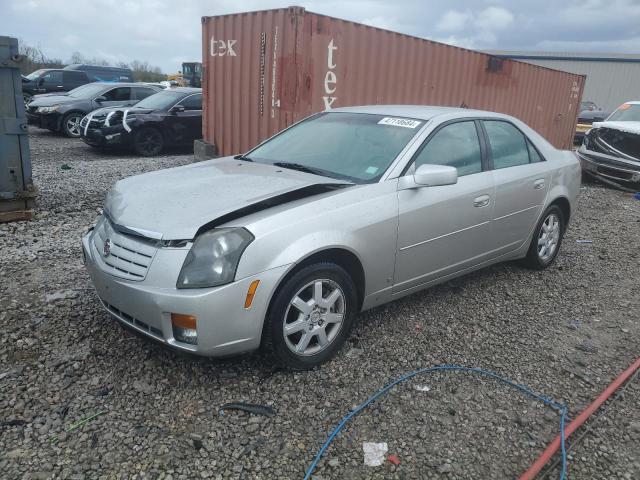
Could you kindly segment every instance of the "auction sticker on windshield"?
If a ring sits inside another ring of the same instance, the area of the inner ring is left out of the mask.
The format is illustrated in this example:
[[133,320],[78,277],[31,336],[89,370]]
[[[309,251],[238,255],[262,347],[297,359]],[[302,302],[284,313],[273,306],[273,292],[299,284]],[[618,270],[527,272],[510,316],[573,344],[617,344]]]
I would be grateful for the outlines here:
[[377,124],[388,125],[414,129],[419,126],[422,122],[414,120],[401,118],[383,117]]

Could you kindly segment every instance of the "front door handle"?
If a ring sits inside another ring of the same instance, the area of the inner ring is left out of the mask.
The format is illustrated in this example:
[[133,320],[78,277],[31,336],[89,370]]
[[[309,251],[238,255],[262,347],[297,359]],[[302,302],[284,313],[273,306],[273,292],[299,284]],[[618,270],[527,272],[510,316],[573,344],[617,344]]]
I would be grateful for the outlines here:
[[490,201],[490,196],[488,195],[482,195],[477,197],[476,197],[473,202],[474,207],[480,208],[489,205]]
[[544,188],[545,184],[545,180],[543,179],[537,179],[534,183],[534,189],[538,190]]

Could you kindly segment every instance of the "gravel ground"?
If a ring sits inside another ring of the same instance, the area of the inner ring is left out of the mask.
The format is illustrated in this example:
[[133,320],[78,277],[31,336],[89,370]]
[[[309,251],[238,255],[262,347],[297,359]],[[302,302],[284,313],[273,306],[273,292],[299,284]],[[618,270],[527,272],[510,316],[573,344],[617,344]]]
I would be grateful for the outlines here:
[[[344,414],[392,379],[418,368],[450,362],[492,370],[568,406],[573,418],[639,355],[640,340],[638,280],[640,276],[640,203],[630,195],[591,184],[586,185],[557,262],[545,272],[526,271],[515,264],[498,265],[362,314],[348,345],[334,361],[314,371],[294,373],[272,370],[259,353],[225,360],[195,358],[170,351],[119,326],[102,311],[81,263],[80,235],[94,219],[109,186],[118,179],[143,172],[190,163],[193,157],[182,152],[145,160],[121,153],[97,154],[81,143],[33,129],[30,136],[34,179],[40,191],[38,213],[34,221],[0,225],[0,322],[4,325],[0,349],[0,478],[49,479],[301,478],[319,447]],[[513,478],[526,469],[558,432],[558,413],[494,380],[463,373],[441,372],[423,375],[401,385],[353,420],[337,438],[317,467],[314,478]],[[569,455],[569,478],[640,478],[640,382],[634,381]],[[384,442],[401,463],[370,467],[363,464],[362,442]],[[218,406],[236,400],[273,406],[278,414],[268,417],[230,412],[221,417]],[[98,413],[97,417],[66,433],[77,422]],[[576,244],[577,239],[592,239],[592,244]]]

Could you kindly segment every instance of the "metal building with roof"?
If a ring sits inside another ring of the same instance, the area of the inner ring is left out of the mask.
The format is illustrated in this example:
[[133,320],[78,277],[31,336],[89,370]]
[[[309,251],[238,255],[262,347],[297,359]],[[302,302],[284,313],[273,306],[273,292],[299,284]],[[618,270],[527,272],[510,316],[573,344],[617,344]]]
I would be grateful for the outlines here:
[[488,51],[485,52],[503,58],[514,59],[537,65],[587,76],[582,101],[592,101],[605,111],[610,112],[626,101],[633,100],[640,100],[640,54],[599,53],[550,52],[536,51]]

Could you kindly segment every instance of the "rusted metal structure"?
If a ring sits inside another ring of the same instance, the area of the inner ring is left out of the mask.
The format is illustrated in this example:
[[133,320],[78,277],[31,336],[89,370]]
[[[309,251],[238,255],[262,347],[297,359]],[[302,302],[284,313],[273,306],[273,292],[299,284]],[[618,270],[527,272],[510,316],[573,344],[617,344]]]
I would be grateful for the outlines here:
[[312,113],[339,106],[374,104],[412,104],[462,106],[506,113],[516,116],[538,131],[557,147],[571,147],[585,77],[507,59],[305,11],[301,6],[288,8],[208,17],[202,18],[204,112],[203,117],[203,138],[220,156],[242,152],[282,129]]
[[0,36],[0,222],[29,219],[32,215],[32,209],[36,193],[32,181],[27,127],[22,92],[19,65],[21,58],[18,52],[18,43],[15,38]]

